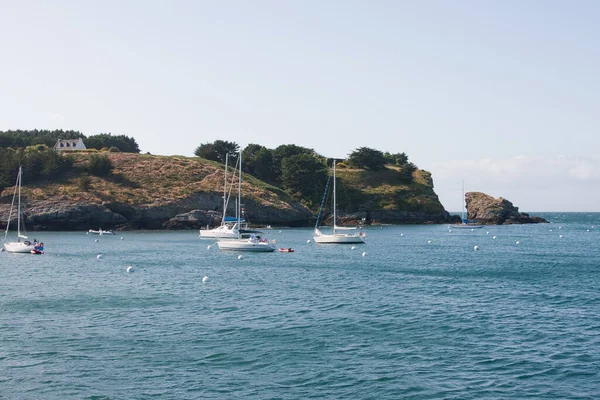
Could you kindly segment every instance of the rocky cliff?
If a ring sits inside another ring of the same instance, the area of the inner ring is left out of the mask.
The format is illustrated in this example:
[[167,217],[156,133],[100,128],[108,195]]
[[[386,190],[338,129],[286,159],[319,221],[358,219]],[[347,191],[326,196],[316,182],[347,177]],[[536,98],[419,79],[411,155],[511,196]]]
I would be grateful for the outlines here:
[[480,223],[485,224],[496,224],[494,225],[509,224],[542,223],[548,222],[545,219],[520,212],[511,202],[503,198],[494,199],[493,197],[481,192],[468,192],[465,196],[468,215],[468,220],[475,220]]
[[[73,170],[59,181],[45,182],[30,185],[25,182],[21,193],[26,226],[30,230],[144,229],[197,229],[218,224],[222,214],[224,169],[221,164],[200,159],[177,156],[170,157],[121,153],[106,153],[115,167],[112,175],[104,178],[86,175],[81,171],[91,154],[77,153]],[[378,173],[359,170],[346,170],[337,175],[343,192],[337,193],[342,200],[338,208],[342,222],[386,223],[444,223],[452,220],[435,195],[431,176],[426,171],[416,170],[413,182],[405,183],[398,178],[400,172],[392,168]],[[315,222],[315,213],[282,190],[246,175],[242,187],[245,215],[250,222],[257,225],[310,226]],[[13,188],[7,188],[0,195],[0,227],[6,226]],[[234,215],[233,200],[228,209],[228,215]],[[339,193],[349,194],[351,199]]]

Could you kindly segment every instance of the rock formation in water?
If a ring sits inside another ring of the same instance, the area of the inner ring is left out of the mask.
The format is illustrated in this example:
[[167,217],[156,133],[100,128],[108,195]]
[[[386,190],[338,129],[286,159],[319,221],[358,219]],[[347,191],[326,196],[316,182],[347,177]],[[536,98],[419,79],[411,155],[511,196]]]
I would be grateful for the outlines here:
[[503,198],[494,199],[492,196],[479,192],[468,192],[465,196],[467,211],[469,220],[475,220],[480,223],[493,225],[510,224],[541,223],[548,223],[545,219],[527,214],[519,211],[511,202]]

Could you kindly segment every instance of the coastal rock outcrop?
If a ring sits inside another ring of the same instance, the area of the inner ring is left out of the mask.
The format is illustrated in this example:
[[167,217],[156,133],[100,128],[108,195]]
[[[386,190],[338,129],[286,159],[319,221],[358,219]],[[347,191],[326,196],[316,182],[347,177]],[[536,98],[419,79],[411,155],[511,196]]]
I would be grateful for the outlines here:
[[[70,231],[94,229],[118,229],[122,230],[139,229],[197,229],[218,225],[222,217],[222,212],[195,208],[200,204],[217,209],[218,203],[212,204],[211,199],[201,199],[201,194],[191,198],[165,203],[144,204],[136,207],[125,203],[113,202],[101,204],[47,200],[27,200],[22,205],[24,222],[28,230],[41,230]],[[311,211],[298,203],[286,203],[276,206],[261,206],[250,200],[246,204],[246,215],[250,216],[250,223],[261,225],[306,226],[313,217]],[[10,204],[0,204],[0,228],[5,229],[9,216]],[[16,226],[16,217],[14,214],[11,218],[11,225]]]
[[549,222],[547,220],[521,212],[509,201],[501,197],[496,199],[489,195],[479,192],[469,192],[465,194],[466,206],[469,220],[475,220],[480,223],[493,225],[510,224],[543,223]]
[[[60,202],[49,200],[36,201],[27,202],[22,205],[24,222],[27,228],[31,230],[87,230],[91,228],[111,228],[127,222],[125,217],[108,209],[102,205],[77,202]],[[8,218],[10,207],[8,204],[0,204],[0,218],[1,224],[5,224]],[[16,216],[13,216],[11,224],[16,224]]]

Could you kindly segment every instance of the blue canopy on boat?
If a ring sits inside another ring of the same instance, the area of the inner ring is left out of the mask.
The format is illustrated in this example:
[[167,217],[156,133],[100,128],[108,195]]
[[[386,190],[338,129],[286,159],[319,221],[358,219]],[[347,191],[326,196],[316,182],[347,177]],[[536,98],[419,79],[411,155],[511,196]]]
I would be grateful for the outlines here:
[[[225,222],[231,222],[233,223],[238,221],[239,220],[235,217],[233,217],[225,216],[224,221]],[[244,222],[245,222],[245,220],[243,218],[239,221]]]

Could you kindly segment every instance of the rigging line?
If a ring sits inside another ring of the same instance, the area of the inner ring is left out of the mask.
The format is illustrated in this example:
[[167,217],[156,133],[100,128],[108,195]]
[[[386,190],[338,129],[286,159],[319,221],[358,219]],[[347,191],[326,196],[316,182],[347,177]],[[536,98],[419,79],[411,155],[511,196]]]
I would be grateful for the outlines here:
[[232,173],[231,182],[229,185],[229,190],[225,204],[225,210],[223,210],[223,216],[225,216],[227,211],[226,211],[228,207],[230,196],[235,183],[236,183],[236,178],[238,166],[239,158],[240,157],[236,158],[236,163]]
[[331,178],[331,176],[328,176],[328,178],[322,200],[317,217],[316,223],[315,225],[315,229],[319,228],[318,227],[322,212],[325,201],[328,193],[328,189]]
[[350,197],[348,194],[348,192],[345,185],[340,181],[347,203],[348,207],[348,211],[351,213],[353,211]]
[[15,199],[17,191],[18,183],[21,171],[21,166],[17,175],[17,182],[15,185],[13,196],[9,213],[9,215],[5,232],[4,242],[5,241],[6,243],[7,239],[8,233],[12,216]]

